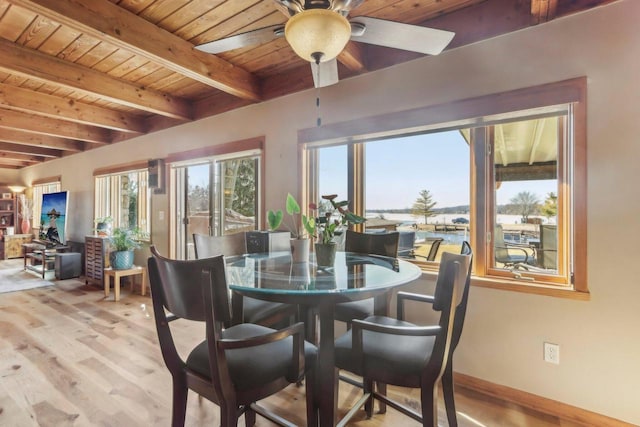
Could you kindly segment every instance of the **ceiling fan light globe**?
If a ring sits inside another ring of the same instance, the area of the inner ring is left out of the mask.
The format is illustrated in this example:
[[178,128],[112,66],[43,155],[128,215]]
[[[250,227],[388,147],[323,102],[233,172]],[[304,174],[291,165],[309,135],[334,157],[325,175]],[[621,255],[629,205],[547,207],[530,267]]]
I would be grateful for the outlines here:
[[321,63],[334,59],[345,47],[351,36],[351,27],[347,19],[338,13],[323,9],[309,9],[290,17],[285,26],[285,38],[297,55],[310,62],[316,62],[314,54],[321,53]]

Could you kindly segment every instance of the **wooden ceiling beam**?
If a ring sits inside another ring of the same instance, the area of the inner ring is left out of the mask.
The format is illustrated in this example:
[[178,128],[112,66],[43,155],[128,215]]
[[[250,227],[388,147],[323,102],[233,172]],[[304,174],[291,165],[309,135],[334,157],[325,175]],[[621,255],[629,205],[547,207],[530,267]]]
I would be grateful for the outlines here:
[[214,55],[208,54],[195,49],[192,44],[119,6],[107,0],[9,0],[10,2],[69,26],[98,39],[146,58],[178,73],[207,85],[244,99],[259,101],[261,97],[257,79],[250,73],[229,63]]
[[97,97],[119,104],[165,116],[186,120],[191,120],[191,110],[189,104],[184,100],[165,93],[150,90],[142,86],[116,79],[98,71],[60,59],[32,49],[17,45],[5,39],[0,38],[0,70],[28,78],[78,91],[90,96]]
[[59,158],[63,156],[63,151],[54,149],[40,147],[36,147],[27,145],[16,144],[4,142],[0,142],[0,152],[10,152],[21,153],[46,157],[55,158]]
[[109,130],[81,124],[66,122],[45,117],[39,117],[18,111],[6,110],[1,110],[0,119],[0,128],[19,130],[28,128],[31,132],[88,142],[96,144],[107,144],[111,142],[111,131]]
[[142,134],[147,131],[143,119],[127,113],[99,107],[27,89],[0,83],[0,107],[13,110],[31,113],[57,119],[66,120],[77,123],[91,125],[124,132]]
[[5,164],[0,161],[0,168],[5,169],[22,169],[23,166],[18,166],[10,164]]
[[0,141],[18,144],[22,145],[49,148],[71,152],[80,152],[85,150],[85,143],[80,141],[70,140],[63,138],[27,132],[19,130],[7,129],[0,128]]
[[12,159],[0,158],[0,164],[4,167],[9,166],[13,166],[17,168],[21,168],[33,165],[33,163],[31,162],[16,160]]
[[28,154],[17,153],[9,152],[0,152],[0,159],[7,160],[12,160],[31,163],[39,163],[44,162],[45,158],[41,156],[35,156]]
[[557,11],[558,4],[558,0],[531,0],[531,8],[532,24],[538,24],[547,22],[555,19]]

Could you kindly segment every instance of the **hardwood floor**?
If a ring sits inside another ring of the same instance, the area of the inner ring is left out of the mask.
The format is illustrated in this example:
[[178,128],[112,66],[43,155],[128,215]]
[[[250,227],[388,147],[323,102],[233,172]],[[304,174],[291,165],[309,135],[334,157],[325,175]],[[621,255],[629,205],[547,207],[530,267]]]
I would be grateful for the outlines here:
[[[112,295],[106,299],[101,288],[83,283],[83,279],[57,281],[54,286],[10,293],[0,294],[0,426],[170,426],[171,407],[171,379],[163,363],[156,337],[150,297],[129,293],[129,286],[123,286],[121,300],[115,303]],[[463,427],[492,426],[566,426],[575,425],[474,392],[459,388],[456,397],[459,413],[459,425]],[[260,403],[297,424],[305,425],[304,388],[293,386]],[[218,426],[218,411],[215,405],[190,393],[187,412],[187,426]],[[418,424],[389,408],[387,414],[377,414],[367,421],[362,412],[351,426],[414,426]],[[174,325],[180,348],[185,352],[203,337],[203,327],[183,321]],[[340,384],[339,406],[342,415],[358,399],[360,391],[349,385]],[[389,388],[409,405],[417,406],[419,401],[417,391]],[[0,268],[23,265],[20,259],[0,262]],[[441,407],[439,425],[447,426],[446,417]],[[258,417],[257,426],[270,426],[270,422]]]

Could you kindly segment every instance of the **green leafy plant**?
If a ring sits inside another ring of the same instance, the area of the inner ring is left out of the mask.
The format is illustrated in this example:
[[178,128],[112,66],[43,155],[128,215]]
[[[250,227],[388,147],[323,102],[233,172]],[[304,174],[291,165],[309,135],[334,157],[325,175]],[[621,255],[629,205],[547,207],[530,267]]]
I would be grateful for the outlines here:
[[145,238],[145,233],[138,228],[130,229],[117,227],[112,232],[108,239],[111,247],[114,251],[133,251],[142,247],[141,240]]
[[[309,218],[305,215],[301,214],[301,209],[294,196],[288,193],[285,206],[286,213],[291,216],[291,224],[284,223],[284,225],[291,233],[294,238],[301,239],[305,236],[304,232],[306,231],[309,235],[313,235],[315,228],[315,221],[313,218]],[[284,215],[282,210],[273,211],[269,210],[267,214],[267,219],[270,230],[275,231],[283,224],[284,220]]]
[[313,211],[318,211],[319,216],[317,220],[313,225],[313,230],[308,232],[312,237],[318,239],[319,243],[323,243],[327,244],[332,242],[336,232],[341,230],[350,224],[360,224],[366,222],[365,218],[355,214],[348,209],[349,201],[345,200],[337,202],[336,200],[338,196],[335,194],[330,195],[324,195],[320,197],[330,203],[330,207],[323,212],[319,212],[318,205],[311,203],[308,207]]

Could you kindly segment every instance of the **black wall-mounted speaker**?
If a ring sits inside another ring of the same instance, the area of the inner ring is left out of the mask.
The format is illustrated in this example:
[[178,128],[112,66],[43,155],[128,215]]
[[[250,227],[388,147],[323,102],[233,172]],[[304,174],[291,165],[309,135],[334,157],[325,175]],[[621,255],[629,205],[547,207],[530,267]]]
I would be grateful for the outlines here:
[[153,159],[148,161],[148,184],[149,188],[154,189],[154,193],[164,193],[165,183],[164,172],[165,174],[165,163],[163,159]]

